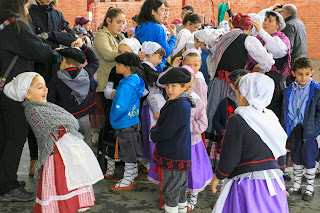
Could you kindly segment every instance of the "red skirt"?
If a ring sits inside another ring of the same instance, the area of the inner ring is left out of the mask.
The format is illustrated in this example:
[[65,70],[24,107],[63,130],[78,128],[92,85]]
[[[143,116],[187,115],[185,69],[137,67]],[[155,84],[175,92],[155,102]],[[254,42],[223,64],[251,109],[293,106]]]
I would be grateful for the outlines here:
[[36,201],[34,209],[34,213],[52,213],[71,213],[79,211],[84,211],[89,208],[94,206],[95,199],[93,190],[92,185],[84,186],[71,191],[68,190],[67,187],[65,175],[65,167],[63,161],[59,152],[56,146],[54,148],[54,152],[51,154],[41,170],[39,184],[38,184]]

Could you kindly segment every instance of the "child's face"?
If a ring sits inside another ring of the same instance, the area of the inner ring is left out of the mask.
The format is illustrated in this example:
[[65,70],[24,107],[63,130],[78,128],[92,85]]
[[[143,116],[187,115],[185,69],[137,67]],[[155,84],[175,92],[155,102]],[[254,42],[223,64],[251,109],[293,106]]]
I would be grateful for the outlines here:
[[119,74],[123,75],[124,76],[131,75],[131,71],[129,66],[125,66],[124,64],[118,63],[116,65],[116,73]]
[[130,38],[134,37],[134,34],[130,29],[127,33],[128,38]]
[[189,85],[187,82],[184,86],[185,87],[180,86],[182,85],[178,83],[174,83],[172,84],[166,84],[166,92],[170,100],[176,99],[180,94],[184,92],[188,89]]
[[127,45],[125,44],[120,44],[118,47],[118,55],[120,55],[124,53],[132,52],[131,48]]
[[312,76],[314,72],[314,71],[310,69],[312,68],[302,68],[298,69],[296,71],[292,71],[293,76],[295,77],[298,84],[300,85],[304,85],[309,81]]
[[200,28],[201,24],[202,23],[198,23],[192,24],[189,20],[187,23],[187,26],[186,26],[188,30],[192,33],[196,31]]
[[33,102],[46,103],[47,101],[47,97],[48,89],[46,86],[46,85],[45,81],[43,77],[39,75],[38,75],[34,77],[28,91],[26,95],[26,100]]
[[186,65],[190,67],[194,70],[195,74],[197,74],[201,66],[201,61],[199,57],[195,56],[187,56],[183,61],[183,65]]
[[194,41],[194,45],[196,48],[197,50],[198,48],[205,49],[206,48],[206,44],[205,46],[204,42],[199,41],[195,36]]
[[150,62],[155,66],[159,65],[162,61],[162,56],[160,54],[156,54],[152,53],[153,54],[148,55],[146,59],[149,63]]

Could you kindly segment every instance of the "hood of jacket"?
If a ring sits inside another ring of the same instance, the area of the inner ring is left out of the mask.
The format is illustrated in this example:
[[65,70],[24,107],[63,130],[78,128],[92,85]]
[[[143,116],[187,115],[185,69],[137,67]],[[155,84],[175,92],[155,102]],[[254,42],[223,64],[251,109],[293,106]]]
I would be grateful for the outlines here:
[[138,76],[137,74],[134,74],[126,78],[124,78],[120,81],[119,85],[122,84],[130,84],[134,88],[137,93],[139,97],[139,98],[143,97],[143,93],[145,89],[145,85],[143,79]]

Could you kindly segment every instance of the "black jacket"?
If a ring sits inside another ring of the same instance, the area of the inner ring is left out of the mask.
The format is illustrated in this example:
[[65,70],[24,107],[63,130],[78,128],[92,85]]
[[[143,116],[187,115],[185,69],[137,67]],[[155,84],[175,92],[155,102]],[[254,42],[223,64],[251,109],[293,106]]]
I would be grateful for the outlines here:
[[[34,71],[34,62],[43,63],[58,63],[60,60],[60,56],[57,52],[52,50],[49,45],[43,43],[33,32],[30,26],[20,20],[16,20],[21,26],[19,34],[16,25],[12,23],[0,31],[0,76],[2,77],[4,74],[15,55],[18,55],[19,57],[15,65],[8,76],[6,83],[10,82],[12,78],[23,72],[29,72]],[[9,18],[14,15],[8,11],[0,10],[0,23],[2,23]],[[39,69],[38,73],[42,75],[43,73]]]
[[[39,5],[37,2],[37,6],[33,4],[29,10],[29,14],[32,20],[32,26],[33,24],[35,34],[40,34],[45,31],[49,36],[47,40],[42,39],[46,43],[50,45],[52,49],[58,48],[60,43],[61,44],[66,46],[70,46],[72,42],[76,40],[73,30],[69,27],[69,23],[65,19],[60,11],[54,9],[52,5],[53,3],[49,5]],[[60,32],[64,30],[68,32]]]
[[[73,95],[71,95],[72,91],[64,82],[55,75],[52,79],[48,87],[48,98],[47,96],[48,101],[56,104],[60,106],[69,112],[74,115],[75,118],[80,118],[93,112],[97,106],[95,101],[90,91],[88,89],[88,95],[84,101],[79,105],[76,101]],[[87,64],[84,68],[88,73],[91,79],[97,70],[99,66],[99,60],[91,48],[90,48],[84,43],[81,49],[85,54],[87,59]],[[82,68],[83,67],[71,67],[66,69],[72,78],[76,77]]]

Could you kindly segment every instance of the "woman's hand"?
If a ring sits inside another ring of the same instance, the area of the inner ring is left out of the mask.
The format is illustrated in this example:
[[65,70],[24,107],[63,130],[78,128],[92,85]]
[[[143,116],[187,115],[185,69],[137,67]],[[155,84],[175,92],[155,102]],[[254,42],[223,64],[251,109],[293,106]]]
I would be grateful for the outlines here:
[[75,42],[74,40],[71,44],[71,47],[77,47],[81,48],[83,45],[83,43],[77,40]]
[[143,51],[140,51],[139,50],[138,55],[140,58],[140,60],[143,60],[146,56],[146,55]]
[[231,6],[229,0],[227,0],[227,4],[226,2],[227,6],[227,10],[230,10],[231,8]]
[[253,25],[254,25],[258,33],[262,28],[262,27],[259,21],[253,21]]
[[217,193],[217,185],[218,185],[220,181],[216,176],[215,174],[214,177],[212,179],[211,183],[211,187],[212,191],[214,194]]
[[175,25],[171,24],[169,25],[168,26],[168,27],[170,31],[173,36],[176,36],[176,29]]
[[176,57],[172,64],[172,67],[178,67],[180,64],[182,60],[182,57]]

